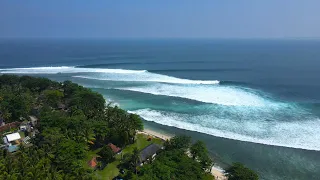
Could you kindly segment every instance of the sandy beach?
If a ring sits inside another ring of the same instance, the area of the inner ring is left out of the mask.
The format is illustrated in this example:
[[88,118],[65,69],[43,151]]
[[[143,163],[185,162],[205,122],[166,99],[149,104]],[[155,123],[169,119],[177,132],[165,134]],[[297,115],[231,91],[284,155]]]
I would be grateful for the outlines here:
[[139,133],[144,134],[145,134],[159,138],[165,140],[169,140],[172,136],[173,138],[173,136],[166,134],[157,132],[153,130],[148,129],[144,129],[144,130],[139,132]]
[[[164,140],[168,140],[172,138],[174,136],[166,134],[152,130],[148,129],[144,129],[143,131],[137,132],[139,133],[148,135],[156,137]],[[211,170],[212,175],[215,177],[215,180],[227,180],[227,178],[224,174],[224,170],[221,169],[221,168],[213,166]]]
[[215,180],[225,180],[229,179],[224,175],[224,170],[223,170],[218,167],[213,166],[211,170],[212,175],[215,177]]

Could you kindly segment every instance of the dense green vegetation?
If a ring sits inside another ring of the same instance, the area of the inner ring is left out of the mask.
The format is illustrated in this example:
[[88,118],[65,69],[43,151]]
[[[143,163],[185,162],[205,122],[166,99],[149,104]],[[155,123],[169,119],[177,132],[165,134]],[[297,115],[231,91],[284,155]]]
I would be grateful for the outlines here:
[[98,154],[104,161],[105,162],[109,163],[114,161],[115,159],[114,155],[115,155],[111,148],[109,146],[105,145],[98,153]]
[[136,131],[144,128],[141,120],[138,116],[130,114],[119,108],[106,106],[104,98],[99,94],[69,81],[61,83],[56,82],[43,78],[37,78],[25,76],[20,77],[11,75],[2,75],[0,78],[0,110],[6,122],[22,121],[28,118],[31,114],[36,116],[41,120],[37,128],[40,132],[33,140],[33,146],[29,148],[20,148],[21,150],[13,154],[9,154],[4,151],[0,155],[0,179],[93,179],[92,170],[83,166],[83,160],[86,156],[90,148],[98,148],[110,142],[120,147],[123,147],[134,142]]
[[[129,167],[130,171],[126,174],[125,179],[155,179],[153,180],[170,179],[214,179],[214,177],[210,174],[210,170],[213,164],[211,159],[209,158],[206,147],[199,141],[192,145],[190,137],[184,136],[175,136],[169,141],[165,142],[165,150],[159,152],[154,161],[146,164],[138,169],[136,169],[137,165],[138,154],[134,153],[124,161],[122,165]],[[198,148],[200,143],[203,149]],[[194,149],[193,151],[189,151],[189,149]]]
[[[143,124],[139,116],[128,113],[120,108],[107,105],[102,95],[69,81],[58,83],[45,78],[38,78],[26,76],[2,75],[0,79],[0,106],[1,116],[7,123],[11,122],[28,120],[30,114],[39,118],[39,122],[35,128],[40,131],[32,140],[33,146],[27,148],[21,145],[19,151],[10,154],[5,150],[0,151],[0,179],[15,180],[40,180],[44,179],[49,180],[74,180],[111,179],[118,175],[125,179],[215,179],[209,172],[213,163],[203,142],[199,141],[192,144],[191,137],[177,136],[166,142],[156,138],[151,140],[146,135],[136,134],[138,130],[143,130]],[[164,145],[164,150],[160,150],[154,161],[150,160],[140,167],[140,151],[152,143]],[[238,163],[228,170],[229,178],[242,180],[247,178],[256,179],[256,174]],[[90,168],[87,162],[94,157],[99,157],[97,169]],[[107,143],[112,143],[122,149],[122,153],[115,155]],[[119,169],[124,169],[123,173],[119,175]]]
[[257,180],[259,179],[257,174],[255,172],[241,164],[242,163],[234,163],[231,167],[226,170],[227,176],[229,180]]

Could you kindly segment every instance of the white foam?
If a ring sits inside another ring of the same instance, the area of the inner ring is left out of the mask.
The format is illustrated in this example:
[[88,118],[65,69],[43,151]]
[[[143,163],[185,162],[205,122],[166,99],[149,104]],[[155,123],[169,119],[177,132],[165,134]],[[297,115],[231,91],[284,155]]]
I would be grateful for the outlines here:
[[16,74],[49,74],[68,73],[72,74],[79,73],[88,73],[90,74],[85,76],[81,75],[75,75],[72,77],[91,79],[99,80],[120,81],[128,81],[151,82],[171,83],[176,84],[219,84],[219,81],[215,80],[211,81],[201,80],[192,80],[173,77],[149,72],[145,70],[135,70],[117,69],[95,68],[85,68],[65,66],[59,67],[38,67],[22,68],[0,69],[0,73],[5,74],[5,73]]
[[[313,150],[320,150],[320,120],[316,118],[312,118],[299,107],[290,106],[284,103],[276,102],[265,98],[259,95],[256,91],[246,88],[218,85],[219,81],[192,80],[179,78],[153,73],[143,70],[108,69],[94,68],[82,68],[62,66],[60,67],[45,67],[23,68],[0,69],[0,73],[23,74],[46,74],[69,73],[74,77],[100,80],[115,81],[144,82],[150,83],[142,83],[129,87],[114,87],[117,89],[133,91],[158,95],[171,96],[189,99],[213,104],[206,104],[208,109],[201,109],[201,115],[174,113],[145,109],[138,110],[132,112],[142,116],[144,119],[165,125],[226,138],[257,143]],[[283,122],[283,119],[288,119],[293,122]],[[303,121],[298,120],[303,119]]]
[[112,76],[108,76],[104,75],[104,77],[100,77],[80,76],[74,76],[72,77],[80,78],[96,80],[115,81],[119,81],[138,82],[158,82],[162,83],[181,84],[196,84],[213,85],[221,83],[217,80],[193,80],[178,78],[164,75],[152,73],[146,71],[144,74],[140,74],[133,77],[125,76],[119,77]]
[[151,84],[153,85],[138,86],[134,87],[120,88],[116,88],[118,89],[146,93],[157,95],[163,95],[167,96],[178,97],[209,103],[233,106],[271,106],[275,104],[265,99],[251,91],[248,91],[245,89],[235,87],[221,86],[216,86],[194,85],[181,85],[159,84]]
[[302,149],[320,151],[320,139],[319,135],[320,131],[318,127],[320,127],[320,119],[306,120],[299,122],[278,122],[274,124],[269,122],[264,122],[257,120],[252,120],[249,122],[244,122],[227,119],[216,119],[209,115],[200,115],[194,116],[190,115],[146,109],[139,109],[141,110],[130,111],[128,112],[137,114],[146,120],[155,122],[164,125],[207,134],[225,138],[256,143]]
[[63,66],[59,67],[40,67],[20,68],[0,69],[0,73],[21,74],[48,74],[67,73],[110,73],[123,74],[127,74],[142,73],[147,71],[145,70],[134,70],[116,69],[112,69],[92,68],[80,68],[69,66]]

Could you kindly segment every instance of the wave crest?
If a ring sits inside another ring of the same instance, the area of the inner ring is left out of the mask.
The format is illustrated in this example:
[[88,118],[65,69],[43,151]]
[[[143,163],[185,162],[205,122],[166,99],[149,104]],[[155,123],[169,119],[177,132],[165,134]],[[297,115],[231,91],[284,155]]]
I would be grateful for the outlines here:
[[320,119],[307,120],[302,122],[297,121],[291,122],[278,122],[274,124],[271,122],[260,121],[254,119],[246,121],[236,121],[232,119],[216,119],[209,115],[193,115],[148,109],[146,109],[141,109],[130,111],[128,112],[140,115],[145,120],[168,126],[170,126],[191,131],[194,131],[224,138],[256,143],[270,145],[279,146],[302,149],[320,151],[320,138],[318,135],[319,131],[315,131],[314,127],[320,127]]
[[200,102],[217,104],[229,106],[252,106],[256,107],[269,106],[275,106],[279,105],[271,102],[271,101],[260,96],[254,91],[250,89],[246,89],[237,87],[227,86],[217,86],[195,85],[185,85],[155,84],[150,85],[118,88],[115,89],[124,90],[145,93],[156,95],[161,95],[174,97],[178,97],[187,99],[199,101]]
[[[159,74],[149,72],[146,70],[136,70],[118,69],[96,68],[85,68],[66,66],[59,67],[40,67],[22,68],[0,69],[0,73],[21,74],[50,74],[67,73],[71,74],[82,73],[87,73],[89,74],[84,76],[82,75],[78,75],[72,76],[78,78],[82,78],[98,80],[123,81],[130,81],[151,82],[169,83],[176,84],[208,84],[206,85],[213,84],[219,84],[219,81],[215,80],[211,81],[201,80],[193,80],[180,78]],[[94,73],[94,75],[91,74]]]
[[71,66],[61,66],[59,67],[40,67],[20,68],[0,69],[0,73],[15,74],[49,74],[68,73],[109,73],[126,74],[143,73],[148,71],[144,70],[136,70],[116,69],[112,69],[92,68],[79,68]]

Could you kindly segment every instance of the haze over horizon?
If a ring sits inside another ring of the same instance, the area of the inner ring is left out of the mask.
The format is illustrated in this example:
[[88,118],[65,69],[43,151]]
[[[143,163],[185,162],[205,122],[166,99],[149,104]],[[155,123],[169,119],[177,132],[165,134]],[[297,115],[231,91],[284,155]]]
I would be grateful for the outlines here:
[[285,0],[280,2],[275,0],[261,2],[252,0],[240,1],[223,0],[194,2],[189,0],[167,1],[156,2],[143,0],[121,2],[101,1],[89,2],[82,0],[61,1],[63,0],[46,2],[42,1],[14,1],[4,0],[0,2],[0,37],[19,38],[32,38],[36,37],[45,38],[60,38],[64,37],[73,38],[320,38],[320,21],[316,18],[320,17],[320,11],[317,10],[320,5],[320,1],[312,0],[303,1],[293,0]]

